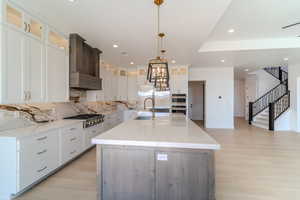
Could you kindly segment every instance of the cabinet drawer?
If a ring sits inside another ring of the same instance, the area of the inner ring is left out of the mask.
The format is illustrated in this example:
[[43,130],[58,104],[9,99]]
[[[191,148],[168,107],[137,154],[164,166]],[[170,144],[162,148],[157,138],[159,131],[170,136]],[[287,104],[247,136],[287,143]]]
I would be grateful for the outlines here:
[[75,157],[81,153],[83,149],[82,148],[82,139],[81,137],[79,138],[75,138],[77,139],[70,142],[64,143],[62,145],[61,160],[62,164],[66,163],[67,162]]
[[26,156],[36,156],[38,153],[39,152],[52,147],[53,143],[58,143],[58,134],[59,130],[55,130],[55,131],[48,132],[39,134],[36,136],[28,138],[23,139],[19,141],[20,143],[20,151],[22,154],[26,154]]
[[37,136],[20,140],[19,161],[19,180],[20,184],[19,186],[20,190],[21,190],[30,185],[41,178],[49,173],[58,167],[58,161],[59,155],[58,148],[59,150],[58,143],[58,130],[53,131],[40,134]]
[[62,129],[61,136],[61,160],[62,164],[63,164],[75,157],[83,151],[83,137],[82,128],[81,124]]
[[81,132],[83,128],[83,124],[82,123],[78,123],[78,124],[73,125],[62,129],[62,133],[65,134],[71,133],[72,134],[75,132]]
[[86,149],[91,147],[92,145],[93,147],[92,141],[91,143],[92,138],[93,138],[104,132],[104,128],[103,124],[104,123],[100,124],[95,127],[91,128],[88,130],[84,132],[85,140],[85,145]]

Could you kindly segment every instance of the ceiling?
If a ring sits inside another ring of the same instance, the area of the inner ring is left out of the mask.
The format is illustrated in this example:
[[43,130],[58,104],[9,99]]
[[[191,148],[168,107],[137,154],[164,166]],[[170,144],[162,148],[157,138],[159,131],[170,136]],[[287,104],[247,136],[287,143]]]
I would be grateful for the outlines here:
[[[300,21],[300,0],[253,0],[249,1],[243,0],[189,0],[184,2],[180,0],[165,0],[161,10],[161,30],[167,34],[166,46],[168,51],[167,56],[169,60],[176,60],[177,64],[188,64],[195,67],[218,67],[223,66],[244,68],[265,65],[278,65],[282,63],[283,58],[298,59],[299,48],[284,48],[265,45],[258,49],[253,48],[248,51],[243,50],[237,46],[229,51],[219,51],[205,52],[204,47],[206,43],[218,41],[227,41],[225,42],[248,40],[256,40],[260,39],[259,43],[264,43],[264,39],[273,39],[288,38],[295,41],[300,39],[295,36],[300,35],[300,26],[287,30],[282,30],[280,27]],[[103,57],[104,61],[113,65],[126,67],[130,66],[130,62],[134,62],[134,65],[145,65],[149,59],[154,57],[156,52],[156,8],[151,0],[75,0],[74,4],[68,0],[14,0],[40,15],[53,25],[67,34],[75,32],[80,34],[92,45],[104,51]],[[235,33],[228,33],[228,29],[234,29]],[[118,44],[120,48],[113,48],[113,44]],[[121,52],[128,52],[125,57]],[[198,53],[199,48],[204,51]]]
[[[149,59],[156,57],[156,42],[155,38],[157,29],[156,19],[157,13],[157,9],[152,0],[75,0],[74,4],[67,0],[14,0],[41,15],[54,26],[67,33],[75,32],[81,34],[92,45],[96,46],[104,52],[103,59],[108,62],[117,65],[128,65],[132,61],[136,64],[145,65]],[[168,51],[167,55],[170,60],[174,59],[179,63],[191,63],[193,56],[197,56],[197,51],[201,45],[208,37],[215,25],[226,10],[232,0],[189,0],[187,4],[181,0],[165,0],[165,4],[162,5],[161,12],[161,30],[167,34],[166,45]],[[121,56],[121,52],[127,52],[129,56]],[[115,43],[119,45],[119,48],[112,48]]]
[[[210,36],[209,40],[237,40],[269,38],[278,38],[295,37],[300,35],[300,26],[296,26],[292,28],[284,30],[281,27],[298,22],[300,22],[300,0],[252,0],[248,1],[242,0],[233,0],[221,19],[218,23]],[[229,34],[228,31],[230,28],[235,30],[234,34]]]

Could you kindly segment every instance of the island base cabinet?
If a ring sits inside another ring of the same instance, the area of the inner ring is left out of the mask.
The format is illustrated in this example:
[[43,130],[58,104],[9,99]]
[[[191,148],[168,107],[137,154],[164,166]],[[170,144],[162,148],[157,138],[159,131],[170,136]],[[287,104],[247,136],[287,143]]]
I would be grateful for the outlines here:
[[104,162],[102,166],[103,174],[102,179],[103,177],[103,195],[102,193],[103,200],[154,200],[154,174],[153,151],[149,150],[138,150],[122,148],[104,148],[102,156]]
[[214,190],[213,157],[212,153],[208,152],[170,152],[158,152],[156,155],[156,200],[214,200]]
[[215,195],[214,152],[210,150],[167,149],[161,148],[122,146],[98,145],[97,148],[98,170],[98,200],[215,200]]

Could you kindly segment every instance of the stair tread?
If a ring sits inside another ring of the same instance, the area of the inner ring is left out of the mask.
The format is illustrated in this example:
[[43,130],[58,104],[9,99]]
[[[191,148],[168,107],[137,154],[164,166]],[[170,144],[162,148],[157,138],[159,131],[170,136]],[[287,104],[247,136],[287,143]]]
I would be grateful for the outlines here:
[[255,123],[262,124],[268,126],[269,125],[268,121],[265,121],[257,120],[253,122]]
[[268,131],[269,127],[268,126],[256,123],[252,123],[253,126],[265,129],[267,129]]

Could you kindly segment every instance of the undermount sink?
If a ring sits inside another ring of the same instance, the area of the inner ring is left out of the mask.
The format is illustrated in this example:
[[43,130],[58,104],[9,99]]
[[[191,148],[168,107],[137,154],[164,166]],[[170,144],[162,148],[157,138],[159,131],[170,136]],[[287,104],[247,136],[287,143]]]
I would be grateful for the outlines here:
[[150,120],[153,118],[150,116],[138,116],[138,117],[134,119],[136,120]]

